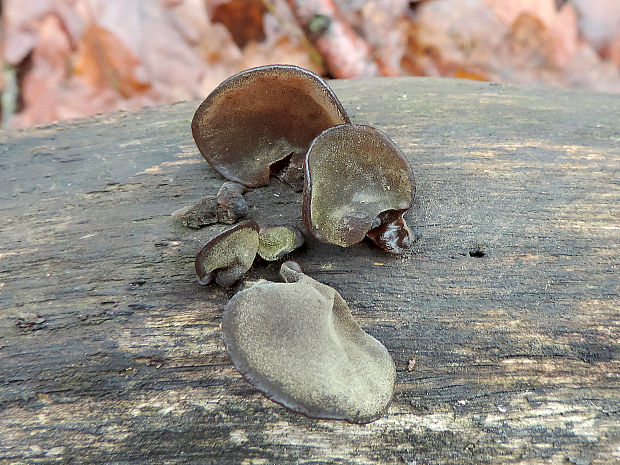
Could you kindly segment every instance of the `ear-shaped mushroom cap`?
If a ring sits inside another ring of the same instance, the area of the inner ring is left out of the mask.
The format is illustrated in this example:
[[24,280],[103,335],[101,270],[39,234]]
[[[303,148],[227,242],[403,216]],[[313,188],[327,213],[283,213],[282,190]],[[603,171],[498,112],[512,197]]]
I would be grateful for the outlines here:
[[224,231],[208,241],[198,254],[195,261],[195,268],[201,285],[206,285],[215,280],[220,286],[229,287],[241,278],[250,268],[256,256],[258,245],[258,224],[253,221],[246,221]]
[[306,178],[304,187],[302,217],[307,230],[319,240],[346,247],[359,242],[367,235],[381,247],[392,253],[402,253],[410,244],[409,232],[402,215],[411,205],[415,190],[413,174],[407,160],[399,148],[382,132],[370,126],[344,124],[324,130],[312,143],[306,156],[305,167]]
[[259,232],[259,240],[258,255],[268,261],[274,261],[302,246],[304,242],[304,237],[297,228],[285,226],[263,227]]
[[357,423],[366,423],[377,419],[385,412],[392,396],[396,373],[394,363],[384,346],[362,330],[354,320],[346,303],[334,289],[320,283],[285,264],[281,271],[288,283],[260,283],[236,294],[229,302],[223,315],[222,328],[228,352],[234,364],[247,380],[273,400],[295,411],[317,418],[343,419]]
[[304,154],[313,138],[326,128],[349,121],[344,109],[333,92],[321,78],[308,70],[288,65],[269,65],[243,71],[222,82],[200,105],[192,119],[192,133],[197,146],[208,163],[226,178],[249,187],[259,187],[269,184],[270,167],[292,154]]

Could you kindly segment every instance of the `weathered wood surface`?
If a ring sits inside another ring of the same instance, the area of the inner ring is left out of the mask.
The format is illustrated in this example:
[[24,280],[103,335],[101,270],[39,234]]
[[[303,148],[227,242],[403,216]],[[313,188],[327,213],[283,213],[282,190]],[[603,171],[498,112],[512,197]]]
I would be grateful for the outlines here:
[[[110,115],[0,135],[0,205],[0,463],[418,463],[538,463],[607,464],[620,460],[619,306],[620,96],[525,89],[464,81],[405,78],[332,83],[354,121],[375,125],[388,133],[409,157],[418,182],[415,206],[406,217],[418,239],[405,257],[392,257],[364,243],[346,250],[312,241],[297,256],[309,275],[339,290],[366,331],[384,343],[397,364],[398,378],[393,402],[386,417],[366,426],[304,418],[269,401],[243,380],[227,358],[218,325],[229,294],[216,287],[199,287],[193,272],[193,257],[215,228],[193,231],[172,223],[170,212],[216,191],[223,180],[197,154],[188,125],[197,102]],[[275,181],[271,186],[246,193],[252,217],[262,224],[300,222],[300,197]],[[277,266],[257,264],[252,275],[275,277]]]

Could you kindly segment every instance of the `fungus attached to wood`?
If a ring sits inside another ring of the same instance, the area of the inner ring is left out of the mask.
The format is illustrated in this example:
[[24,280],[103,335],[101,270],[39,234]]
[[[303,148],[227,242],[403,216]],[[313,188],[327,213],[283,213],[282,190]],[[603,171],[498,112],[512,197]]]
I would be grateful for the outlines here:
[[173,212],[172,217],[184,226],[196,229],[216,223],[231,224],[236,222],[247,215],[249,208],[242,194],[246,192],[247,188],[240,184],[232,182],[225,182],[221,187],[218,193],[217,197],[211,196],[201,198],[195,205],[183,207]]
[[211,196],[207,197],[204,197],[194,205],[181,208],[172,213],[173,218],[184,226],[195,229],[210,225],[218,222],[218,207],[216,199]]
[[195,268],[201,285],[210,284],[214,279],[217,284],[226,287],[231,286],[241,278],[250,268],[256,256],[258,248],[258,234],[259,228],[258,224],[252,221],[246,221],[224,231],[208,241],[198,254],[195,261]]
[[265,260],[270,261],[275,261],[298,248],[302,246],[304,242],[304,237],[297,228],[284,226],[275,226],[273,227],[261,228],[259,235],[259,240],[258,255]]
[[384,413],[392,397],[395,379],[395,366],[385,346],[363,331],[353,318],[347,304],[333,288],[318,282],[287,263],[282,265],[281,273],[287,283],[266,282],[257,284],[236,294],[229,302],[223,315],[222,328],[228,352],[234,364],[247,380],[273,400],[295,411],[317,418],[342,419],[357,423],[364,423],[376,420]]
[[[269,65],[243,71],[225,80],[201,103],[192,120],[192,133],[197,146],[208,163],[226,178],[249,187],[259,187],[269,184],[269,175],[282,169],[289,157],[294,158],[293,166],[302,166],[299,162],[313,139],[326,128],[349,121],[344,109],[333,92],[321,78],[310,71],[292,65]],[[288,178],[296,177],[289,173]]]
[[361,241],[366,235],[379,246],[390,253],[402,253],[410,246],[410,233],[403,217],[404,212],[410,208],[415,190],[413,174],[407,160],[400,149],[381,131],[370,126],[343,124],[326,129],[313,141],[306,156],[302,217],[307,230],[319,240],[346,247]]
[[293,273],[304,273],[303,267],[299,262],[292,260],[288,260],[281,265],[280,273],[283,279],[288,282],[293,282],[297,280],[291,277]]
[[222,184],[217,196],[218,211],[217,212],[218,222],[226,224],[232,224],[236,222],[247,215],[248,211],[248,206],[242,194],[246,192],[248,188],[238,183],[228,181]]

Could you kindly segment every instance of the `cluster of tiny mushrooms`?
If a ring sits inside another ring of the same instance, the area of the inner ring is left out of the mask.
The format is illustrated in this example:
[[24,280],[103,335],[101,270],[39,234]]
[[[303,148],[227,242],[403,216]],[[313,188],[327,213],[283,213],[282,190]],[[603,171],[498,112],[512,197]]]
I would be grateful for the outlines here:
[[[343,107],[329,86],[318,76],[307,70],[291,65],[269,65],[243,71],[222,82],[200,105],[191,121],[192,133],[198,149],[209,164],[227,179],[216,197],[203,198],[198,204],[177,211],[172,215],[186,226],[197,228],[215,222],[234,224],[249,212],[243,195],[249,189],[268,185],[273,174],[298,191],[303,190],[302,219],[307,232],[320,241],[347,247],[368,237],[379,247],[392,254],[401,254],[411,245],[410,232],[402,216],[412,205],[415,188],[413,174],[404,154],[384,133],[370,126],[352,124]],[[261,280],[247,285],[230,299],[223,314],[222,330],[227,350],[233,363],[249,382],[277,403],[311,417],[365,423],[376,420],[384,414],[392,397],[396,375],[395,366],[386,348],[363,330],[353,318],[346,303],[336,290],[307,276],[298,262],[286,261],[279,268],[283,283]],[[303,233],[291,226],[260,227],[255,221],[243,221],[210,239],[196,257],[195,266],[200,284],[216,283],[227,288],[238,282],[251,267],[257,255],[268,261],[280,260],[304,243]]]

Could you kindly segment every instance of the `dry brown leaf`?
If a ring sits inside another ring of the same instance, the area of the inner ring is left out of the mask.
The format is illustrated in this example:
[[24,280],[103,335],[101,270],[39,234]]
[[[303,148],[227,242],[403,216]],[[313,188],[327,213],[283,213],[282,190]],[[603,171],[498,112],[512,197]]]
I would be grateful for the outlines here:
[[47,18],[54,15],[59,21],[72,44],[81,34],[83,30],[83,22],[74,0],[3,0],[2,4],[3,42],[3,55],[6,60],[15,65],[19,63],[29,55],[43,40],[40,33],[40,29]]
[[273,47],[265,47],[254,42],[249,43],[243,50],[243,56],[240,62],[240,70],[254,67],[267,63],[274,63],[281,62],[301,66],[316,73],[321,74],[323,70],[320,66],[310,60],[304,47],[294,43],[287,37],[280,37],[273,43]]
[[534,17],[550,29],[555,21],[557,14],[555,0],[484,0],[484,3],[497,19],[505,24],[509,25],[514,24],[517,19],[524,14]]
[[86,84],[94,89],[101,90],[108,87],[117,91],[125,98],[144,92],[150,88],[149,83],[139,80],[134,74],[140,60],[132,53],[118,37],[98,25],[93,23],[85,31],[78,45],[78,51],[76,57],[74,71],[75,75],[81,77]]
[[224,24],[231,34],[236,44],[241,48],[251,41],[259,42],[265,39],[265,33],[263,27],[263,16],[266,12],[266,8],[261,0],[230,0],[215,7],[211,15],[211,20],[216,23]]
[[579,28],[582,35],[592,46],[596,51],[607,57],[610,46],[613,44],[620,32],[620,2],[617,0],[572,0],[578,13],[580,20]]
[[488,65],[504,41],[504,37],[508,32],[508,27],[488,11],[482,0],[475,0],[464,3],[454,0],[439,0],[441,1],[423,2],[417,8],[407,31],[407,49],[401,61],[402,66],[409,74],[435,76],[453,76],[464,71],[489,79],[497,78]]
[[476,76],[499,81],[519,83],[539,82],[554,86],[587,88],[611,91],[620,91],[620,74],[612,69],[585,44],[579,41],[577,15],[572,3],[565,3],[558,11],[553,0],[471,0],[464,2],[457,0],[436,0],[421,3],[416,9],[408,31],[407,49],[401,61],[402,67],[411,74],[449,76],[463,76],[472,73]]
[[620,29],[616,38],[609,48],[609,57],[612,62],[619,68],[620,68]]
[[40,65],[44,62],[46,66],[56,69],[64,71],[68,69],[72,47],[71,41],[60,19],[54,15],[47,15],[39,22],[39,35],[38,40],[39,44],[36,50],[37,60]]
[[3,0],[3,60],[19,69],[22,109],[11,125],[20,126],[63,118],[184,99],[203,98],[223,79],[245,68],[275,62],[296,64],[323,73],[316,51],[305,38],[301,24],[327,62],[334,77],[409,74],[456,77],[526,83],[534,81],[551,85],[620,92],[620,9],[617,0],[570,0],[558,9],[556,0],[291,0],[298,21],[285,0],[265,0],[267,13],[261,0]]
[[510,31],[506,37],[508,52],[507,57],[513,60],[516,66],[522,69],[534,67],[547,66],[547,65],[552,54],[553,40],[549,30],[544,23],[539,17],[527,12],[522,12],[514,21],[510,26]]
[[289,4],[297,19],[307,33],[310,40],[325,60],[329,72],[336,78],[357,78],[367,76],[375,76],[379,74],[379,69],[371,54],[370,47],[353,29],[344,19],[338,7],[333,0],[289,0]]

